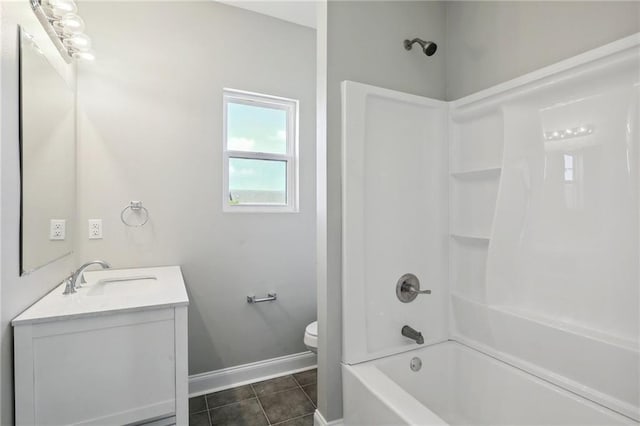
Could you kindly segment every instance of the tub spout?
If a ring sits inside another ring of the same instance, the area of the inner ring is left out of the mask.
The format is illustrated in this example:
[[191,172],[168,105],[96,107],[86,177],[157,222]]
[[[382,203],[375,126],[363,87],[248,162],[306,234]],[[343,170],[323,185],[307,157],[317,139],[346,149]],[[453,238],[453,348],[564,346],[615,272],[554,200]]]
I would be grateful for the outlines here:
[[421,332],[418,331],[407,325],[404,325],[401,330],[401,334],[406,337],[413,340],[418,344],[424,344],[424,339]]

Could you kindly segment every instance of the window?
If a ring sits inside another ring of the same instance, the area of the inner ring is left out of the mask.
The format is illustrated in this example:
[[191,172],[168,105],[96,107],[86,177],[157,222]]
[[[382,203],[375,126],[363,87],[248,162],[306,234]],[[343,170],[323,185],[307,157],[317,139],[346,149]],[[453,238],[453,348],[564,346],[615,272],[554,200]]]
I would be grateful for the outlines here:
[[574,166],[575,159],[574,155],[568,154],[564,154],[563,159],[564,157],[564,182],[573,182],[575,179],[575,164]]
[[298,210],[297,198],[298,184],[297,152],[298,140],[298,101],[289,99],[231,90],[224,90],[224,117],[223,168],[224,172],[223,211],[274,212],[294,212]]

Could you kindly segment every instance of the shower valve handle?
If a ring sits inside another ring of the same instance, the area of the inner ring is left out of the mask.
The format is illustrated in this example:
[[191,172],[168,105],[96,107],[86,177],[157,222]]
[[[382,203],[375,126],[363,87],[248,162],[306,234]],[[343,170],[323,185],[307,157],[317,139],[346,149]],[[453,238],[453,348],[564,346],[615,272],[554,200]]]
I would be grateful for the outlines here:
[[421,290],[420,287],[420,283],[418,278],[413,274],[409,273],[402,276],[398,281],[396,285],[396,295],[399,300],[404,303],[408,303],[414,300],[418,295],[423,294],[431,294],[431,289]]
[[401,291],[408,292],[414,294],[431,294],[431,290],[430,289],[422,290],[415,289],[412,284],[408,283],[405,282],[402,286],[402,287]]

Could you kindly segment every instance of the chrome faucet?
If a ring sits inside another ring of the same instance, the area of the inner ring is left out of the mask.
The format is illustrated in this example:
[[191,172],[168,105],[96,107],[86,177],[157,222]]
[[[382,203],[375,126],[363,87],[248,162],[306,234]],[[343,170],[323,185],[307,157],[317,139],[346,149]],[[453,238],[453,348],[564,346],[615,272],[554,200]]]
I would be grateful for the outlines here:
[[84,264],[75,271],[71,276],[66,279],[66,285],[63,294],[71,294],[75,293],[80,286],[78,283],[79,280],[81,284],[85,282],[83,276],[84,273],[87,268],[93,265],[100,265],[103,269],[107,269],[111,267],[109,263],[99,260],[94,260]]
[[418,331],[407,325],[404,325],[401,330],[401,334],[406,337],[413,340],[418,344],[424,344],[424,339],[421,332]]

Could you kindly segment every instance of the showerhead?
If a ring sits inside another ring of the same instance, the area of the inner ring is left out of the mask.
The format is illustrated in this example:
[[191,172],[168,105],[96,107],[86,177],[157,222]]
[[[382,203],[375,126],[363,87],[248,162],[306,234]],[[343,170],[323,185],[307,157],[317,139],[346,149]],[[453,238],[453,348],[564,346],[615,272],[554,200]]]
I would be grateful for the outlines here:
[[411,40],[404,40],[404,46],[406,50],[411,50],[414,43],[418,43],[421,47],[424,53],[428,56],[432,56],[437,50],[437,44],[431,41],[425,41],[419,38],[415,38]]
[[437,44],[433,42],[428,42],[423,48],[424,53],[428,56],[431,56],[436,53],[437,49]]

